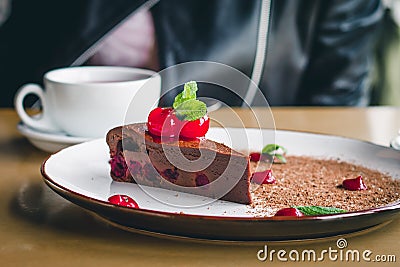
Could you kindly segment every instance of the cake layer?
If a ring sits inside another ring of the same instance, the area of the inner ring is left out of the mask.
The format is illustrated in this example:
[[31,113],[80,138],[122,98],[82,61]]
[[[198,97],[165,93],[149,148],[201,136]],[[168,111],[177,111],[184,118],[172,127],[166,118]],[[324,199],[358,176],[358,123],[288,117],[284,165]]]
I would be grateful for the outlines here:
[[145,185],[192,193],[239,203],[248,204],[252,203],[250,191],[250,175],[249,158],[223,144],[203,138],[192,140],[180,140],[162,139],[151,135],[147,132],[145,123],[139,123],[115,128],[109,131],[106,139],[110,149],[111,177],[116,181],[137,183]]

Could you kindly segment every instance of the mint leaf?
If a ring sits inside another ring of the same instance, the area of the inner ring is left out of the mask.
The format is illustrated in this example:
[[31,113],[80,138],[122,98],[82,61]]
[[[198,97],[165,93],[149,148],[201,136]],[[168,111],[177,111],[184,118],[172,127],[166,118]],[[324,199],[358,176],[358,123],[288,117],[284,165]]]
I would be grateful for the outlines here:
[[190,99],[192,100],[187,100],[178,105],[175,109],[175,113],[180,120],[194,121],[206,115],[207,111],[207,108],[205,103],[201,101],[194,99]]
[[205,116],[207,112],[207,108],[205,103],[196,99],[196,93],[198,90],[197,84],[194,80],[189,82],[185,83],[184,88],[182,92],[176,96],[174,101],[173,106],[175,113],[181,121],[182,120],[193,121]]
[[274,156],[278,159],[280,163],[285,163],[288,161],[286,159],[283,155],[279,154],[275,154]]
[[345,210],[341,209],[332,207],[312,206],[295,206],[293,207],[301,211],[304,215],[309,216],[319,215],[334,214],[348,212]]
[[282,150],[283,153],[287,153],[287,149],[282,146],[275,144],[270,144],[266,145],[262,150],[262,153],[265,154],[274,154],[280,150]]
[[195,81],[191,81],[184,84],[184,90],[176,96],[173,104],[173,108],[175,109],[184,102],[189,100],[196,99],[196,93],[198,89],[197,84]]
[[267,144],[262,150],[262,154],[270,155],[271,156],[275,156],[279,161],[279,163],[285,163],[287,162],[285,157],[283,156],[287,153],[287,149],[282,146],[275,144]]

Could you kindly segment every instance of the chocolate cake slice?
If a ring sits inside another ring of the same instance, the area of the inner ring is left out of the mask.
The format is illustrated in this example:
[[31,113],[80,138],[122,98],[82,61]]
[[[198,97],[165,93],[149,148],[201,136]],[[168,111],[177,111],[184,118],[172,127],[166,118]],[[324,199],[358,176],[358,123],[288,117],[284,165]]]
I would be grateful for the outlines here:
[[191,193],[244,204],[252,203],[250,191],[250,179],[251,175],[248,156],[238,152],[223,144],[212,141],[205,138],[201,138],[194,140],[175,140],[156,137],[148,133],[145,123],[138,123],[115,128],[109,131],[106,138],[110,151],[111,176],[113,180],[120,182],[127,182]]

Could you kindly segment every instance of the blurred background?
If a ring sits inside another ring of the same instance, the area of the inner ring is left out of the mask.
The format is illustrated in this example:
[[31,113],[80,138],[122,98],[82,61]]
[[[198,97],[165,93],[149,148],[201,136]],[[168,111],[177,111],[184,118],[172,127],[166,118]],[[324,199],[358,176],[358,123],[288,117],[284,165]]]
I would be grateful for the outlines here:
[[376,54],[376,69],[374,77],[375,83],[372,99],[372,105],[389,105],[400,106],[400,0],[382,0],[386,8],[385,14],[382,25],[381,34],[377,47]]
[[[376,45],[373,75],[373,84],[371,92],[371,100],[370,105],[385,105],[400,106],[400,0],[381,0],[385,7],[385,14],[380,27],[380,36]],[[6,50],[10,48],[3,44],[7,41],[1,38],[2,29],[10,15],[12,0],[0,0],[0,52],[0,64],[2,59],[2,56],[9,57]],[[56,14],[51,14],[46,18],[35,17],[35,14],[29,15],[29,10],[27,10],[25,16],[29,16],[25,23],[27,26],[32,19],[40,22],[47,26],[54,16],[65,16],[71,19],[69,23],[79,23],[67,14],[72,14],[73,10],[66,10],[62,13]],[[11,107],[13,95],[18,87],[14,88],[6,88],[10,86],[0,84],[0,107]],[[53,58],[60,57],[59,61],[54,64],[62,65],[59,62],[67,62],[62,57],[63,55],[50,47],[42,50],[46,50],[49,58]],[[31,72],[44,73],[45,70],[38,67],[30,67],[31,62],[27,62],[22,66],[17,66],[17,71],[13,70],[10,72],[15,73],[23,67]],[[143,55],[153,55],[151,50],[137,58],[138,64],[142,61],[156,63],[156,59],[143,58]],[[29,35],[26,41],[26,46],[30,45],[35,46],[35,39]],[[19,3],[34,5],[38,6],[40,2],[19,1]],[[140,26],[139,30],[148,33],[154,30],[153,29]],[[5,72],[1,72],[1,63],[0,66],[0,79],[10,80],[10,77],[1,77]],[[146,39],[137,45],[151,48],[151,46],[145,43]],[[53,1],[49,1],[54,7],[59,9],[59,4]],[[67,33],[59,38],[68,38]],[[12,32],[12,34],[18,35],[20,32]],[[151,68],[154,66],[150,65],[143,67]],[[16,73],[14,79],[19,79]],[[90,21],[91,17],[87,17],[86,20]],[[11,69],[10,65],[4,68]],[[29,102],[34,103],[35,99]],[[24,52],[19,52],[23,56]],[[41,81],[31,81],[35,83]],[[144,17],[142,21],[147,20]],[[146,24],[137,24],[141,26]],[[19,37],[18,40],[24,40]],[[107,15],[106,9],[104,14]],[[19,47],[23,48],[24,44]],[[41,55],[38,53],[37,58]],[[27,82],[22,80],[19,82]]]

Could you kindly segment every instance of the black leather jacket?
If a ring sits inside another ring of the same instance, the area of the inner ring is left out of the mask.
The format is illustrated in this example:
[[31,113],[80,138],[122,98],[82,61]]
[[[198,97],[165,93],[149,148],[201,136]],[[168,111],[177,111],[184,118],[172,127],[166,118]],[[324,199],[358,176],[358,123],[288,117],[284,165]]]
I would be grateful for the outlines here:
[[[226,64],[238,69],[250,77],[259,71],[259,86],[271,105],[367,105],[369,100],[370,78],[374,43],[379,23],[384,12],[379,0],[271,0],[269,21],[267,14],[261,15],[262,5],[266,11],[270,0],[163,0],[159,1],[127,0],[80,0],[58,1],[51,0],[29,1],[13,0],[11,15],[0,28],[0,106],[11,106],[14,94],[18,87],[27,82],[40,82],[45,71],[55,68],[82,64],[95,51],[96,43],[125,18],[140,8],[151,8],[155,25],[160,69],[179,63],[196,60],[209,60]],[[265,36],[260,35],[260,18],[263,23],[270,22]],[[241,105],[240,99],[227,97],[221,98],[232,105]],[[260,38],[267,38],[267,48],[260,47]],[[262,57],[255,66],[257,48]]]

